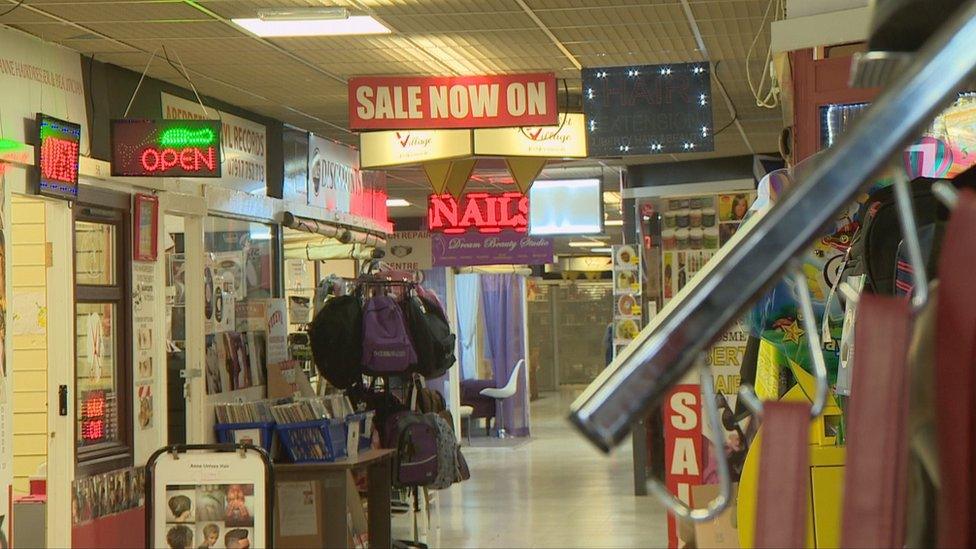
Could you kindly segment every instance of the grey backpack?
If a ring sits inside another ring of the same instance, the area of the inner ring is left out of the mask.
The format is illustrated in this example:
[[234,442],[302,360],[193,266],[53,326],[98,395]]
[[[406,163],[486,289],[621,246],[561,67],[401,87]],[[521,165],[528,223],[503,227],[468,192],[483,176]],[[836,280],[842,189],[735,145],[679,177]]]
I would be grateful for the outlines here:
[[423,415],[424,420],[433,426],[437,434],[437,472],[433,481],[429,486],[432,489],[447,489],[457,480],[457,472],[458,468],[457,457],[460,449],[452,427],[443,417],[436,413],[427,413]]

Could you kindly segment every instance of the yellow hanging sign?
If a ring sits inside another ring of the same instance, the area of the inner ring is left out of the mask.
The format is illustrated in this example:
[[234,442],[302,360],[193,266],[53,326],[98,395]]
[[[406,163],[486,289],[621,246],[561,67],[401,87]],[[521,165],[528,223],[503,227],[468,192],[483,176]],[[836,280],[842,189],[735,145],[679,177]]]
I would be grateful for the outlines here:
[[474,154],[484,156],[562,158],[585,158],[587,154],[587,135],[584,115],[580,113],[560,114],[560,124],[556,126],[502,128],[474,129]]
[[472,155],[471,131],[466,129],[460,130],[412,130],[368,132],[360,134],[360,168],[369,169],[433,161],[467,157]]

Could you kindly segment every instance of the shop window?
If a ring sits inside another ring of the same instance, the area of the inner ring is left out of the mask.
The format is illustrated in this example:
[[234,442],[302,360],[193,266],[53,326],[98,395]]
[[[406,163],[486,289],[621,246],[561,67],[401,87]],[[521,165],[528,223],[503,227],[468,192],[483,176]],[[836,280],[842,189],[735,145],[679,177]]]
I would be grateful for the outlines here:
[[214,217],[206,220],[205,247],[206,251],[204,281],[206,340],[206,385],[208,395],[244,389],[266,384],[268,300],[278,295],[279,284],[277,269],[277,228],[260,223]]
[[820,106],[820,138],[821,150],[829,148],[842,136],[847,133],[854,123],[869,107],[870,103],[856,103],[852,104],[835,104]]
[[[75,208],[74,234],[75,276],[75,376],[76,454],[79,473],[94,473],[131,465],[131,413],[129,405],[131,389],[130,368],[130,341],[128,283],[127,211],[110,208],[79,206]],[[151,337],[151,334],[134,334],[138,337]],[[140,342],[152,346],[152,341]]]

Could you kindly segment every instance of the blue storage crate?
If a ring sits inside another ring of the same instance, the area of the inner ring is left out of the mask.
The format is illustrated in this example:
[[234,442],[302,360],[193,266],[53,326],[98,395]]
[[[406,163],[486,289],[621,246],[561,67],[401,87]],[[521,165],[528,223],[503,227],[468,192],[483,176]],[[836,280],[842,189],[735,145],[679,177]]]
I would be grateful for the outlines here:
[[347,457],[345,421],[340,419],[324,419],[290,424],[277,424],[275,428],[279,439],[293,463],[330,462]]
[[360,434],[358,444],[358,450],[363,452],[371,448],[372,440],[373,420],[375,416],[375,411],[368,411],[351,414],[346,418],[346,430],[348,439],[348,433],[349,425],[354,422],[359,422],[360,426]]
[[[226,443],[235,444],[250,439],[254,445],[260,446],[270,453],[272,449],[275,423],[273,422],[253,422],[249,423],[217,423],[214,428],[218,443]],[[255,442],[255,434],[259,440]]]

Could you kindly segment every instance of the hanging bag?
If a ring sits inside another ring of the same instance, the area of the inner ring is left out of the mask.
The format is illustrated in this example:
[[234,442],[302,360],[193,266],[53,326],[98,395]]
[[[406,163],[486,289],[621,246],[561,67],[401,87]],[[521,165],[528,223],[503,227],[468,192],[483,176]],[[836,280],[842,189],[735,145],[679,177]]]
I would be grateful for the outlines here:
[[902,547],[904,542],[908,466],[907,426],[908,408],[908,357],[912,320],[910,304],[906,298],[880,296],[864,293],[858,301],[858,319],[855,330],[855,349],[851,397],[848,409],[847,452],[841,547]]
[[417,355],[417,360],[412,370],[428,379],[433,379],[444,375],[456,361],[454,353],[456,337],[451,331],[447,320],[439,306],[434,302],[422,296],[413,296],[403,301],[403,311]]
[[976,543],[976,417],[976,296],[973,283],[973,270],[976,260],[976,195],[964,189],[948,223],[939,264],[939,291],[937,300],[935,392],[937,399],[935,410],[941,483],[938,508],[938,546],[943,547],[973,547]]
[[806,539],[810,450],[809,441],[810,405],[805,402],[776,402],[765,402],[762,415],[763,431],[760,453],[760,467],[757,498],[755,548],[765,548],[805,547]]
[[340,389],[346,389],[362,381],[362,351],[363,347],[362,330],[363,321],[360,301],[356,296],[347,295],[332,298],[326,302],[310,324],[308,332],[313,359],[319,372],[329,383]]
[[410,372],[411,365],[417,363],[417,355],[407,331],[401,307],[388,295],[378,295],[369,299],[362,317],[362,356],[364,369],[367,374],[379,376],[402,375]]

